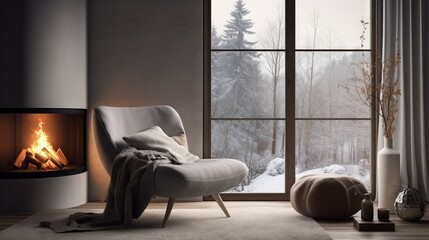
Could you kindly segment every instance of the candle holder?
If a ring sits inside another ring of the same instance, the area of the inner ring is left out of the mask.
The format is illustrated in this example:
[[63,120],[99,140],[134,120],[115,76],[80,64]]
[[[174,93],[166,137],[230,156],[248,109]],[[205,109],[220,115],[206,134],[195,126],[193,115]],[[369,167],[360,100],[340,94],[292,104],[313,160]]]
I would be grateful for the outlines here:
[[390,211],[388,208],[378,208],[377,212],[379,221],[385,222],[389,221]]

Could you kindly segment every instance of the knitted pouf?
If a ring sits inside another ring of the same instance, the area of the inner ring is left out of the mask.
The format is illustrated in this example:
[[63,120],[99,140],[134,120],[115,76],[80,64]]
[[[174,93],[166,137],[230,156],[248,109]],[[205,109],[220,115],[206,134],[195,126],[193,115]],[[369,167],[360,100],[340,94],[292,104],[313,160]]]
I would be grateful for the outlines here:
[[305,216],[317,219],[325,219],[329,220],[342,219],[346,219],[360,210],[361,203],[363,196],[367,191],[363,184],[358,180],[349,176],[333,174],[315,174],[302,177],[291,187],[290,200],[293,207],[296,211]]

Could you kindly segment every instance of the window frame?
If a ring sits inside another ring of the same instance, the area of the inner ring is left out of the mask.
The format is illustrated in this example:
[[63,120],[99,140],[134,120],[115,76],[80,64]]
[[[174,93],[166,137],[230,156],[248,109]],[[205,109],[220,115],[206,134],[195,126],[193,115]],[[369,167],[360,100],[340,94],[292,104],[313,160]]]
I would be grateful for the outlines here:
[[[340,52],[365,51],[371,53],[371,63],[376,64],[376,55],[377,49],[381,49],[381,40],[379,32],[382,28],[379,18],[382,7],[380,2],[375,0],[370,0],[371,14],[371,46],[369,50],[353,49],[296,49],[295,36],[296,23],[295,18],[295,0],[291,1],[285,0],[285,49],[211,49],[211,4],[212,0],[204,0],[203,3],[203,104],[203,158],[211,158],[211,120],[278,120],[285,121],[285,164],[285,193],[222,193],[221,195],[224,200],[286,200],[290,200],[290,190],[295,181],[295,167],[296,161],[295,150],[296,144],[295,133],[296,121],[309,120],[371,120],[371,138],[370,143],[371,149],[371,180],[372,192],[376,193],[375,179],[376,165],[375,167],[377,135],[378,128],[376,123],[377,119],[377,114],[376,109],[371,109],[371,116],[367,118],[296,118],[295,107],[296,96],[295,95],[296,53],[309,51],[322,52]],[[215,52],[232,51],[277,51],[285,53],[285,116],[273,118],[217,118],[219,117],[212,118],[211,113],[211,51]],[[378,68],[376,68],[375,77],[376,82],[380,75]],[[211,196],[206,196],[203,200],[213,200]]]

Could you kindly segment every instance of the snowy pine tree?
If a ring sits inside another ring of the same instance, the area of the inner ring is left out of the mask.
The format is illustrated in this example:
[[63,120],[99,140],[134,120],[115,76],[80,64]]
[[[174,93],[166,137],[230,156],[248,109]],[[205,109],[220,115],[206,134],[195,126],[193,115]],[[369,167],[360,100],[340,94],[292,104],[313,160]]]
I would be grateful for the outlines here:
[[245,39],[245,33],[250,35],[255,33],[249,29],[254,25],[250,20],[245,18],[250,12],[245,6],[242,0],[237,0],[234,6],[235,9],[230,13],[231,19],[226,23],[224,33],[222,37],[223,41],[222,48],[239,49],[248,49],[253,47],[257,42],[250,42]]
[[[218,112],[218,116],[227,117],[256,117],[262,115],[261,111],[262,107],[260,98],[263,87],[259,63],[256,59],[260,58],[258,53],[250,51],[229,51],[225,52],[221,52],[216,55],[220,73],[216,73],[220,78],[216,84],[222,85],[222,93],[215,104],[219,104],[222,110]],[[221,41],[220,48],[225,49],[250,49],[257,43],[246,40],[246,36],[255,33],[251,30],[253,23],[245,17],[251,12],[245,6],[242,0],[237,0],[231,13],[231,19],[227,21]]]

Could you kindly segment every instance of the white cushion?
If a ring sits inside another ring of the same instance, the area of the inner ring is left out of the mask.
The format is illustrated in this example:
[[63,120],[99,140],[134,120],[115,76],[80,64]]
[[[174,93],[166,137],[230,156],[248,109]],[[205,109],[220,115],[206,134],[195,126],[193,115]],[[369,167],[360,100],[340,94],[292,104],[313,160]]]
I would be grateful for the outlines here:
[[200,158],[190,153],[185,147],[180,145],[174,140],[165,134],[159,126],[153,126],[141,132],[122,137],[125,141],[131,146],[141,150],[152,150],[162,152],[168,152],[175,157],[175,161],[178,163],[190,163],[195,161]]

